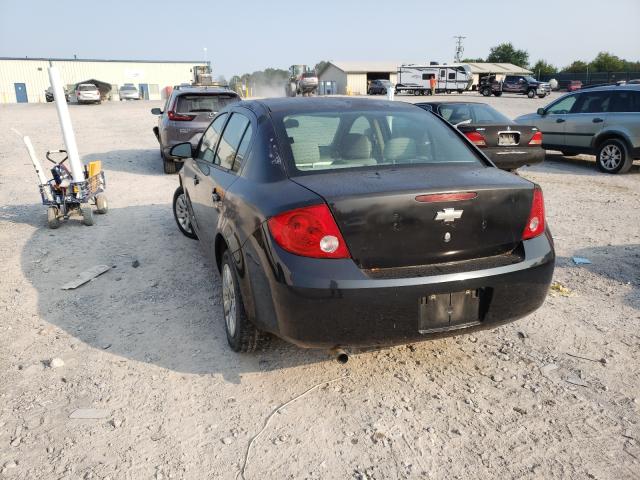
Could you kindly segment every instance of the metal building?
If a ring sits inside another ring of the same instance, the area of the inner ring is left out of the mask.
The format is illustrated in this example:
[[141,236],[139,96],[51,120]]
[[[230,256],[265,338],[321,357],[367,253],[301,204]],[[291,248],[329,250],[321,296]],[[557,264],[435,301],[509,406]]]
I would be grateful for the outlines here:
[[155,100],[160,99],[162,90],[166,87],[190,82],[193,78],[192,68],[196,65],[207,65],[202,61],[110,60],[88,59],[61,59],[0,57],[0,103],[24,103],[45,102],[45,91],[49,86],[49,79],[47,69],[50,60],[59,70],[64,84],[71,86],[89,79],[95,79],[112,85],[112,99],[118,100],[118,88],[126,83],[135,85],[145,99]]

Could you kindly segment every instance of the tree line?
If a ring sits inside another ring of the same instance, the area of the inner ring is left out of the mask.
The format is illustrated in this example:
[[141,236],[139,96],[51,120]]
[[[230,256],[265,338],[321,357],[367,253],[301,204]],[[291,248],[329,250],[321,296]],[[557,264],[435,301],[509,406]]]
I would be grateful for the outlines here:
[[463,59],[464,63],[486,62],[495,63],[510,63],[531,70],[537,75],[552,75],[558,73],[614,72],[621,72],[625,71],[634,72],[640,72],[640,61],[629,61],[605,51],[599,52],[595,58],[589,62],[578,60],[573,61],[570,65],[559,68],[542,59],[537,60],[533,65],[529,64],[529,54],[527,50],[515,48],[511,42],[507,42],[491,48],[489,54],[486,59],[478,58],[467,58]]

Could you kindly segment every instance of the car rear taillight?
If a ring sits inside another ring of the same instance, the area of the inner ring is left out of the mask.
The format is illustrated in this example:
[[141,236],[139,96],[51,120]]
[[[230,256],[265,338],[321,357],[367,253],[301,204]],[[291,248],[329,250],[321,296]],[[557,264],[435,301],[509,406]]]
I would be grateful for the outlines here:
[[195,115],[190,115],[177,113],[173,111],[169,111],[167,112],[169,120],[180,121],[192,121],[195,117]]
[[472,132],[466,132],[464,133],[467,138],[475,145],[480,147],[481,146],[486,146],[486,142],[484,137],[479,133],[475,131],[470,131]]
[[542,132],[538,131],[532,137],[528,144],[533,146],[537,145],[541,145],[543,137]]
[[285,212],[272,217],[268,221],[268,226],[272,236],[278,245],[288,252],[302,256],[316,258],[350,258],[350,253],[330,210],[326,204],[321,204],[297,209]]
[[545,221],[544,202],[542,190],[537,185],[533,191],[533,200],[527,223],[523,232],[522,237],[523,240],[531,239],[540,235],[545,231]]

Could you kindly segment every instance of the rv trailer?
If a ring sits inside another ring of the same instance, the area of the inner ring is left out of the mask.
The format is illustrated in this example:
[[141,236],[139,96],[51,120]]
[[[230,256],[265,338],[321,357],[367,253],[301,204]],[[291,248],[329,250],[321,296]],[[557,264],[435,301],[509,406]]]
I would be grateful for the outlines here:
[[395,93],[405,93],[417,95],[430,95],[431,91],[430,80],[433,76],[436,80],[435,93],[450,93],[454,91],[461,93],[470,88],[473,82],[473,75],[468,65],[441,65],[433,64],[426,66],[415,65],[411,64],[398,67],[397,76],[397,82],[395,86]]

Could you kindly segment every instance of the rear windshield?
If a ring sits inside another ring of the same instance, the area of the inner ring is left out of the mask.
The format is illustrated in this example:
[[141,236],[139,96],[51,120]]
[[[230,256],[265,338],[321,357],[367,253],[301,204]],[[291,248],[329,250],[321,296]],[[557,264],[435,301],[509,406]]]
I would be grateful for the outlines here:
[[98,90],[96,89],[98,88],[93,85],[80,85],[78,88],[78,90],[83,91],[93,91]]
[[497,123],[504,124],[509,124],[513,122],[510,119],[488,105],[480,104],[446,104],[439,107],[439,113],[446,120],[454,125],[459,124],[463,122],[477,124],[493,124]]
[[180,113],[214,112],[218,112],[227,105],[238,101],[238,97],[229,95],[182,95],[178,97],[176,111]]
[[431,114],[416,108],[415,111],[395,111],[383,110],[310,112],[288,115],[275,119],[277,127],[281,128],[289,144],[291,159],[297,173],[322,170],[330,171],[339,169],[393,165],[437,164],[454,163],[483,164],[462,139],[439,119]]
[[121,87],[121,90],[136,90],[136,87],[134,86],[125,86]]
[[303,73],[302,76],[302,78],[313,78],[317,77],[317,74],[315,73]]

